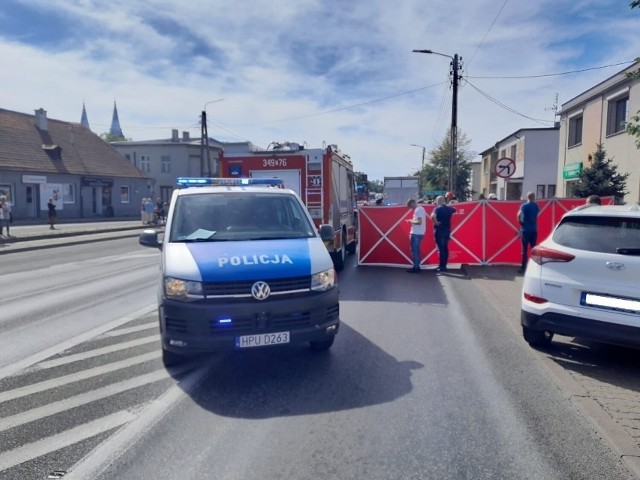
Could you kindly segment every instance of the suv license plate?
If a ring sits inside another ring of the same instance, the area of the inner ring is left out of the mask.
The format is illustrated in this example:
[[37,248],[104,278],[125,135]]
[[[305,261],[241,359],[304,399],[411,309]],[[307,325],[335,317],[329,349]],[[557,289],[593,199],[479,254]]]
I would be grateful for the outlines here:
[[248,335],[236,337],[236,348],[248,348],[282,344],[290,343],[290,337],[289,332],[278,332],[276,333],[270,333],[254,335]]

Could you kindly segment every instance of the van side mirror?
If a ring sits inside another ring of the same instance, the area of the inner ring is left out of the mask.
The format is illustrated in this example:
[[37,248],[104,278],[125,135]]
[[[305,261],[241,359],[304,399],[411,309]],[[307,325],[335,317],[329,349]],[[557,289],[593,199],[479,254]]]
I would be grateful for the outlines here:
[[159,248],[157,249],[162,250],[162,243],[158,239],[158,231],[151,229],[146,229],[140,234],[139,239],[139,244],[146,247]]
[[320,236],[323,241],[329,241],[333,240],[334,234],[334,230],[332,225],[326,224],[322,224],[319,228],[319,232]]

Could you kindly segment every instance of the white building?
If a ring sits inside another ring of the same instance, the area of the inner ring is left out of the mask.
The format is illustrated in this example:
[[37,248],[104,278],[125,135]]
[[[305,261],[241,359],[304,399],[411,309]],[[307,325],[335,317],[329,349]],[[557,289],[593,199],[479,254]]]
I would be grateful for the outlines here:
[[[559,126],[548,128],[523,128],[498,141],[494,145],[481,153],[480,191],[486,199],[491,194],[495,194],[499,200],[522,200],[530,190],[535,192],[537,198],[550,198],[557,195],[557,170],[558,160],[557,151],[559,139]],[[495,168],[501,166],[505,168]]]
[[625,124],[631,116],[640,110],[640,79],[627,78],[627,73],[637,71],[640,66],[640,61],[634,64],[563,104],[558,114],[560,118],[560,127],[559,160],[556,175],[560,196],[571,196],[571,184],[575,182],[583,168],[588,166],[598,144],[602,144],[608,158],[612,159],[618,168],[618,173],[629,173],[626,186],[629,193],[623,198],[626,203],[640,202],[640,151],[635,144],[636,138],[626,133]]

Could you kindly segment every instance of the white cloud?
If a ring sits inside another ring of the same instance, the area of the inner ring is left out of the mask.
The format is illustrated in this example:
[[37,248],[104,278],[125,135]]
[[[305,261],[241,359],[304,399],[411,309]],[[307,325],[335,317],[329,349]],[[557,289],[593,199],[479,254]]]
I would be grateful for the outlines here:
[[[166,138],[173,127],[199,136],[198,116],[206,102],[224,97],[224,101],[208,105],[210,135],[222,140],[248,139],[263,147],[273,140],[305,142],[310,148],[333,142],[351,156],[357,170],[367,172],[372,179],[409,173],[420,166],[422,152],[411,143],[434,148],[445,136],[451,120],[451,89],[447,89],[449,58],[412,53],[412,49],[429,49],[449,55],[462,55],[465,75],[474,86],[525,116],[553,121],[552,106],[557,92],[561,104],[620,70],[622,66],[570,75],[522,79],[478,78],[551,74],[631,60],[638,55],[637,13],[624,4],[613,6],[606,0],[518,2],[447,0],[356,1],[220,0],[117,0],[106,3],[95,0],[27,0],[20,2],[7,1],[0,4],[0,26],[14,20],[4,12],[9,6],[26,5],[36,8],[57,26],[49,39],[39,29],[46,25],[23,18],[22,29],[1,29],[0,54],[5,66],[0,73],[0,107],[29,113],[42,106],[52,118],[79,122],[83,100],[94,132],[108,131],[114,99],[117,103],[124,135],[137,139]],[[458,97],[458,128],[471,139],[470,151],[480,152],[519,128],[543,126],[497,106],[463,81]]]

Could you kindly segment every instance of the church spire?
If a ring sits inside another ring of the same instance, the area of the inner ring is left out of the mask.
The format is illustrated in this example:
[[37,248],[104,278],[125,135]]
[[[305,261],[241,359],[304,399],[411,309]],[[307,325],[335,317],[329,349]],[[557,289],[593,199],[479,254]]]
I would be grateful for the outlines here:
[[87,129],[87,130],[91,130],[90,128],[84,102],[83,101],[83,105],[81,119],[81,125]]
[[119,137],[124,138],[124,136],[120,126],[118,115],[117,108],[115,100],[114,101],[114,106],[111,125],[110,132],[108,133],[114,137]]

